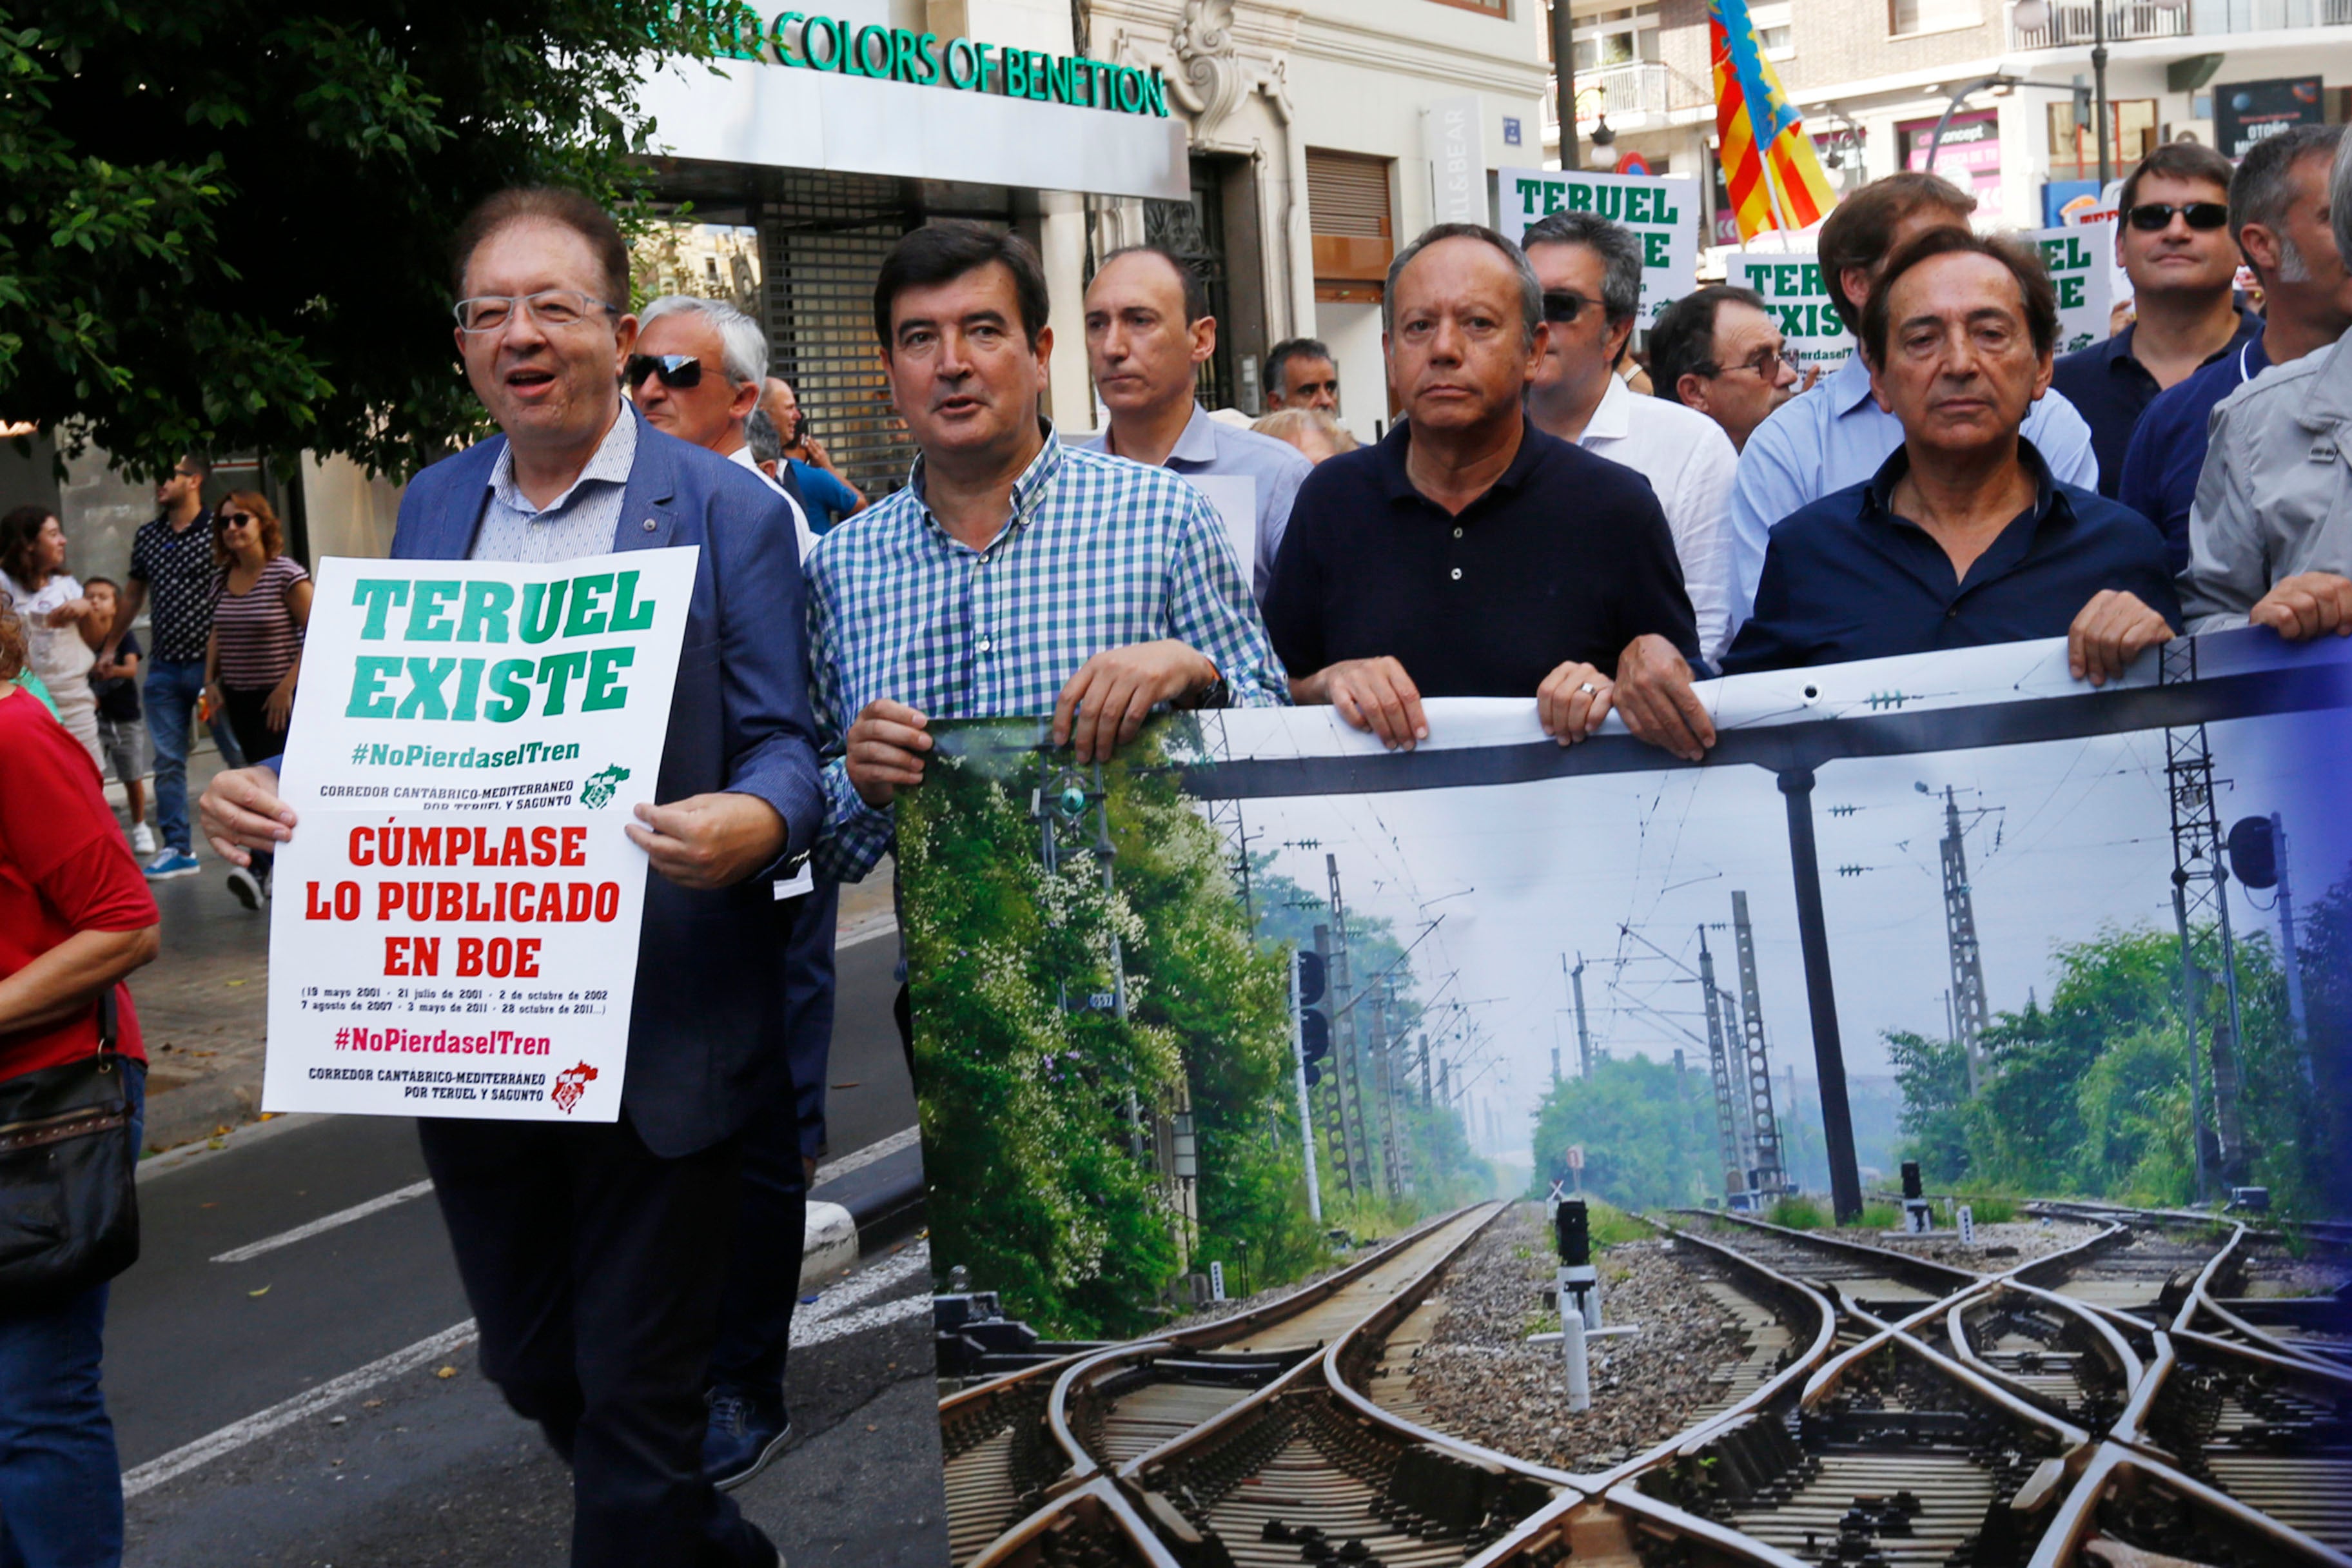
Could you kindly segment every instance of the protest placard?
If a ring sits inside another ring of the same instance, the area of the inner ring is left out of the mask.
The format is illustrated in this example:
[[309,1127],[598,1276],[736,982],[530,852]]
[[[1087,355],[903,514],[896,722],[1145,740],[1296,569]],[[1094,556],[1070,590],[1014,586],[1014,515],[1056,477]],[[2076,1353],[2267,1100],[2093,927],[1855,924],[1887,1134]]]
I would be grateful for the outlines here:
[[618,1115],[647,860],[623,826],[657,779],[698,552],[671,549],[540,564],[322,560],[281,782],[300,825],[277,856],[271,917],[269,1032],[262,1104],[268,1110],[611,1121]]
[[1817,256],[1811,252],[1737,251],[1727,258],[1727,280],[1733,285],[1751,289],[1762,296],[1784,338],[1785,349],[1806,366],[1820,366],[1824,373],[1835,370],[1853,351],[1856,342],[1833,308]]
[[2063,354],[2091,346],[2110,337],[2111,280],[2116,269],[2112,262],[2114,228],[2111,222],[2086,226],[2064,226],[2036,230],[2026,236],[2042,255],[2056,292],[2060,323],[2056,353]]
[[1619,175],[1551,170],[1505,168],[1497,174],[1501,231],[1516,242],[1532,224],[1555,212],[1589,213],[1631,228],[1643,241],[1643,267],[1638,327],[1645,331],[1664,309],[1696,288],[1698,212],[1696,181],[1687,177]]

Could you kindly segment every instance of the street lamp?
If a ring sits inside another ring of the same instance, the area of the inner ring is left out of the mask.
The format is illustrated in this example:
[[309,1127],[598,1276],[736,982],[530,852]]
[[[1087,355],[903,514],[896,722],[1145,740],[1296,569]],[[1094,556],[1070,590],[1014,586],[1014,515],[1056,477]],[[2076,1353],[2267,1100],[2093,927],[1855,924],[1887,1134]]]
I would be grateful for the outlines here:
[[1617,133],[1607,124],[1604,110],[1597,115],[1596,128],[1589,138],[1591,145],[1591,162],[1594,167],[1604,171],[1614,167],[1620,155],[1614,144]]

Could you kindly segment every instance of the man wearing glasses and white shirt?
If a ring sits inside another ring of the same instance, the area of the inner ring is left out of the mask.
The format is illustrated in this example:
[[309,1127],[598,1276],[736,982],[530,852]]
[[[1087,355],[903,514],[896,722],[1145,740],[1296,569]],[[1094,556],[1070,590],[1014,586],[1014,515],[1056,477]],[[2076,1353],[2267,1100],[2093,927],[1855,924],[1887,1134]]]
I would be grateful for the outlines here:
[[1718,658],[1730,639],[1735,585],[1728,506],[1738,458],[1729,438],[1713,420],[1674,401],[1634,393],[1617,373],[1638,314],[1642,268],[1641,239],[1630,229],[1589,214],[1557,213],[1528,227],[1521,246],[1542,287],[1548,343],[1528,391],[1527,410],[1537,427],[1644,475],[1664,513],[1696,619],[1699,651],[1709,663]]

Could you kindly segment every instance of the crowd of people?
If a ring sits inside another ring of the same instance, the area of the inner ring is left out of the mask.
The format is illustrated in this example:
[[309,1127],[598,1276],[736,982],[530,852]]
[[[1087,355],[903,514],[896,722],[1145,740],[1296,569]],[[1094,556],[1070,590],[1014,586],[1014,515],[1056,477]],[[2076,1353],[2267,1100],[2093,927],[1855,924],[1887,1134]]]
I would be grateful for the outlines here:
[[[891,853],[897,796],[922,785],[937,720],[1032,714],[1083,763],[1109,756],[1164,710],[1318,703],[1395,750],[1430,738],[1429,698],[1518,698],[1562,746],[1594,736],[1610,716],[1672,758],[1699,763],[1717,742],[1703,683],[1709,676],[2063,636],[2074,676],[2096,686],[2181,632],[2259,623],[2292,638],[2352,631],[2352,361],[2335,346],[2352,317],[2352,147],[2331,126],[2272,137],[2236,168],[2196,148],[2159,148],[2125,183],[2116,245],[2137,314],[2113,341],[2060,358],[2053,286],[2032,249],[1971,230],[1972,198],[1932,174],[1898,173],[1846,196],[1819,234],[1824,279],[1859,353],[1815,384],[1802,377],[1759,296],[1715,285],[1672,303],[1648,337],[1648,393],[1632,374],[1642,250],[1632,233],[1587,214],[1548,216],[1517,243],[1481,225],[1442,224],[1402,248],[1383,288],[1384,371],[1395,416],[1368,447],[1339,424],[1338,361],[1308,337],[1275,345],[1255,429],[1196,400],[1219,331],[1198,276],[1174,253],[1140,245],[1102,258],[1083,300],[1085,350],[1107,426],[1068,441],[1044,414],[1054,342],[1044,267],[1019,236],[954,219],[908,233],[877,276],[872,321],[894,407],[919,455],[905,486],[872,500],[842,475],[771,365],[760,324],[723,301],[676,296],[630,310],[628,251],[611,217],[575,194],[510,190],[474,212],[455,238],[454,342],[498,436],[423,470],[403,496],[395,556],[541,563],[663,545],[701,550],[660,778],[627,825],[651,867],[620,1120],[581,1126],[425,1120],[421,1138],[493,1379],[574,1470],[574,1563],[774,1563],[775,1551],[728,1496],[787,1442],[784,1376],[807,1186],[821,1146],[838,890]],[[0,899],[40,905],[49,924],[0,980],[0,1047],[60,1048],[152,942],[153,911],[97,789],[102,768],[133,785],[152,740],[156,816],[148,879],[194,870],[184,773],[194,716],[210,713],[232,762],[203,792],[200,820],[245,902],[262,907],[270,852],[301,828],[277,792],[311,594],[266,496],[240,490],[207,510],[194,457],[164,480],[123,584],[72,579],[56,516],[34,507],[0,519],[0,729],[43,731],[41,771],[0,770]],[[103,1297],[72,1307],[75,1356],[28,1357],[0,1334],[0,1378],[55,1380],[89,1430]],[[2235,293],[2237,256],[2253,268],[2258,306]],[[74,832],[26,838],[47,810]]]

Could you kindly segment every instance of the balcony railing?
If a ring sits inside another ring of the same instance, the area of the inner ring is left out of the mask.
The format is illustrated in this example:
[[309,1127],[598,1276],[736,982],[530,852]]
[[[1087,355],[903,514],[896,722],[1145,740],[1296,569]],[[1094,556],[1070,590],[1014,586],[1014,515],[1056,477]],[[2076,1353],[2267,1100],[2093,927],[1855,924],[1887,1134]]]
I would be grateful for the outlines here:
[[[2108,42],[2352,26],[2352,0],[2191,0],[2185,9],[2128,2],[2105,5]],[[2011,46],[2020,50],[2087,47],[2095,39],[2095,4],[2054,3],[2045,26],[2033,28],[2018,26],[2012,19],[2010,28]]]
[[[1590,125],[1601,111],[1621,121],[1635,115],[1664,115],[1670,108],[1671,68],[1662,62],[1637,62],[1578,71],[1575,80],[1580,126]],[[1548,92],[1545,98],[1545,128],[1556,132],[1556,96]]]

